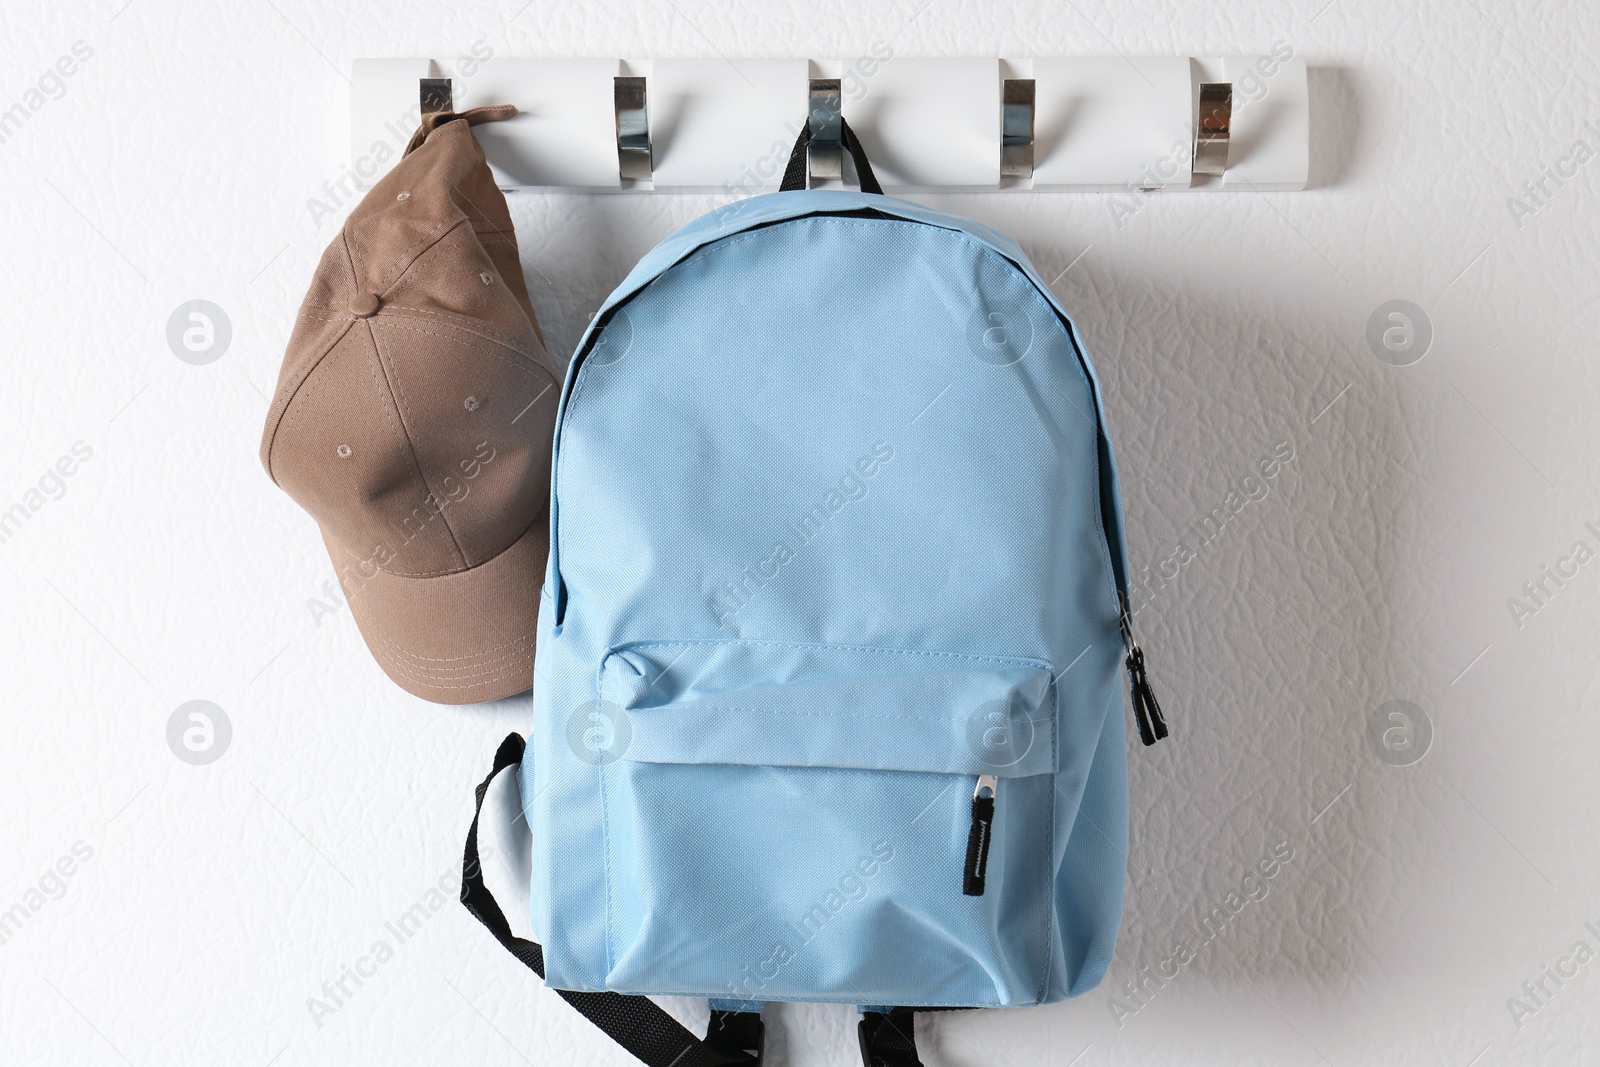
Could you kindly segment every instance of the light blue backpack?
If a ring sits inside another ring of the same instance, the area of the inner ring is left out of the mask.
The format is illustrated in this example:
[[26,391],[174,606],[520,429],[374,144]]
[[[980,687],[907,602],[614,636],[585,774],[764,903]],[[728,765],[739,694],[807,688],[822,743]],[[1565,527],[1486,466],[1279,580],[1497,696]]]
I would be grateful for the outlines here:
[[[507,737],[491,773],[519,764],[523,808],[532,837],[531,940],[515,937],[480,876],[475,815],[467,843],[462,901],[528,966],[647,1065],[660,1067],[761,1063],[763,1001],[856,1004],[865,1064],[916,1065],[912,1010],[1039,1005],[1084,993],[1099,983],[1111,959],[1122,909],[1128,807],[1120,667],[1128,671],[1142,741],[1167,736],[1131,632],[1118,487],[1096,379],[1068,316],[1014,241],[980,224],[882,195],[856,138],[844,130],[863,192],[805,189],[806,131],[800,135],[782,191],[734,203],[683,227],[648,254],[601,307],[568,368],[556,429],[550,553],[540,612],[532,741]],[[713,1011],[705,1039],[693,1034],[642,994],[709,997]]]

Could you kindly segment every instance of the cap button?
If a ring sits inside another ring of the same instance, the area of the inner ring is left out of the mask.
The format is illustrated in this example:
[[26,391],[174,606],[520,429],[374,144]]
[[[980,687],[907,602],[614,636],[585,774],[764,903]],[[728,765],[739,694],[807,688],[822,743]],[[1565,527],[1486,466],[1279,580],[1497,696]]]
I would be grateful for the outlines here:
[[358,318],[368,318],[375,314],[381,306],[381,302],[378,296],[369,293],[357,296],[350,301],[350,312]]

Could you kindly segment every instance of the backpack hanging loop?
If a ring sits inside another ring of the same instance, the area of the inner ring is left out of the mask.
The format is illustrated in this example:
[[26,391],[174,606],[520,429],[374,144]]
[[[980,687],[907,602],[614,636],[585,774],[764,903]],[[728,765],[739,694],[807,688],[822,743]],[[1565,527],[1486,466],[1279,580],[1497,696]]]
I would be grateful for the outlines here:
[[[808,189],[811,177],[822,177],[812,167],[813,161],[809,151],[813,147],[817,133],[812,130],[816,115],[814,110],[798,136],[786,168],[780,191],[791,191]],[[847,122],[839,115],[838,120],[839,142],[851,157],[861,192],[880,194],[884,192],[874,173],[861,143]]]

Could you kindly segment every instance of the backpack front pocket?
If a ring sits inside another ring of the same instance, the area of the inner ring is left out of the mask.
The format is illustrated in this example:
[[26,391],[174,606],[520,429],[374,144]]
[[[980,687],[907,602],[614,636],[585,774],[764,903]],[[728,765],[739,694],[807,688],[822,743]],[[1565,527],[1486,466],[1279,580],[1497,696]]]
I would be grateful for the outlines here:
[[1057,761],[1056,699],[1050,664],[1035,659],[792,642],[712,640],[636,641],[611,648],[598,669],[598,696],[613,722],[614,756],[600,770],[606,829],[608,988],[619,991],[758,999],[832,1000],[859,1004],[1016,1005],[1039,1002],[1046,984],[1052,912],[1054,777]]

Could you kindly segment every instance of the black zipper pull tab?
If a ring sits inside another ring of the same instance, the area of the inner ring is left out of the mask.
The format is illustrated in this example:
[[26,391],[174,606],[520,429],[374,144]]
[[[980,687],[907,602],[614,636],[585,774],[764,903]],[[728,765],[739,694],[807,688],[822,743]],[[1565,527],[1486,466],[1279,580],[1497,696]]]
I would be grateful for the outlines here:
[[1142,744],[1149,747],[1170,734],[1158,701],[1148,680],[1143,651],[1133,638],[1131,618],[1126,597],[1121,597],[1121,628],[1128,653],[1125,663],[1129,675],[1136,722]]
[[1126,663],[1131,683],[1135,716],[1142,743],[1146,746],[1154,745],[1158,740],[1167,738],[1169,734],[1160,706],[1153,692],[1146,673],[1142,649],[1136,644],[1130,648]]
[[972,803],[972,817],[965,860],[963,886],[964,895],[979,896],[984,894],[986,869],[992,830],[997,782],[997,776],[984,774],[978,776]]

